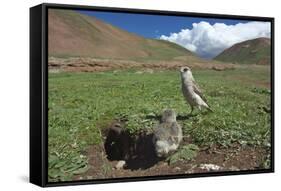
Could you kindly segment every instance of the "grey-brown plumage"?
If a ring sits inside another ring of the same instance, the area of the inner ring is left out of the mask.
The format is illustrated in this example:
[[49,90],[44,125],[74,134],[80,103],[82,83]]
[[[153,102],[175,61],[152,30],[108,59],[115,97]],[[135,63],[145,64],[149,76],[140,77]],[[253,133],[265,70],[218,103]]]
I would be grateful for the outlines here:
[[200,111],[202,108],[202,107],[212,111],[207,103],[207,101],[202,92],[199,88],[194,79],[190,68],[188,67],[182,67],[180,71],[181,75],[182,86],[182,90],[184,97],[191,107],[191,113],[193,112],[194,108],[195,107],[199,109]]
[[160,122],[154,129],[153,142],[155,148],[155,152],[158,157],[166,157],[170,153],[178,148],[182,139],[182,130],[181,126],[177,123],[176,119],[176,115],[175,111],[169,109],[164,111]]

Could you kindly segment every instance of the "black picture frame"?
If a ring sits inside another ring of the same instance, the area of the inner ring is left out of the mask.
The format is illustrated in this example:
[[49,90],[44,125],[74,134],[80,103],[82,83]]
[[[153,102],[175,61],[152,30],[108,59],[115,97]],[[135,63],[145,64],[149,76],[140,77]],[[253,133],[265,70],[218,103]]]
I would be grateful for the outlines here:
[[[46,3],[30,8],[30,182],[39,186],[44,187],[60,186],[89,184],[136,181],[159,180],[181,178],[186,178],[233,175],[251,174],[264,173],[270,173],[274,172],[274,18],[270,17],[247,16],[218,14],[196,13],[186,12],[153,10],[133,9],[106,7],[100,7],[76,5],[52,4],[44,4]],[[56,9],[86,10],[103,11],[128,13],[158,15],[183,16],[188,16],[208,18],[216,18],[231,19],[246,20],[265,21],[271,23],[271,109],[271,164],[271,168],[263,170],[246,170],[226,172],[212,172],[203,174],[177,175],[168,175],[148,177],[124,178],[104,179],[88,180],[61,182],[48,182],[48,130],[48,44],[48,15],[47,11],[49,8]]]

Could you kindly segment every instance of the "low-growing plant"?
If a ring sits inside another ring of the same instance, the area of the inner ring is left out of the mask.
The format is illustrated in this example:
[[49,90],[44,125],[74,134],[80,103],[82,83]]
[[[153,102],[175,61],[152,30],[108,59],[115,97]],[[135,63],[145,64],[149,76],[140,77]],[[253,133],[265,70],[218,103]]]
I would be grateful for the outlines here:
[[167,158],[166,161],[170,164],[172,164],[178,161],[185,160],[191,160],[195,158],[196,157],[199,150],[199,147],[197,145],[191,144],[187,144],[189,145],[186,145],[181,148],[175,153]]

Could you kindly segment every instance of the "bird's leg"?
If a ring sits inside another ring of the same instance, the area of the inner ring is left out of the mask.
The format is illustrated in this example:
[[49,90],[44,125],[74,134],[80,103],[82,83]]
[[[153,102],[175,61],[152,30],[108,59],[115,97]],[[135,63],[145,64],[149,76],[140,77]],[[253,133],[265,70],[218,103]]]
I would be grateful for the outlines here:
[[193,115],[192,114],[194,110],[194,106],[191,106],[191,113],[190,111],[189,115]]

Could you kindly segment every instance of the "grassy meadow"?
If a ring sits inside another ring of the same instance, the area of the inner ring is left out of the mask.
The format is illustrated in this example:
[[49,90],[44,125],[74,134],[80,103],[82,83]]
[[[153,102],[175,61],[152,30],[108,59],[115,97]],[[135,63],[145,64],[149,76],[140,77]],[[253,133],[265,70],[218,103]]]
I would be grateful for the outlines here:
[[[84,152],[88,146],[100,144],[102,140],[101,130],[109,125],[115,119],[123,118],[127,119],[126,128],[133,133],[142,129],[150,129],[159,122],[153,116],[161,115],[164,108],[173,108],[179,116],[187,116],[191,108],[186,104],[181,91],[181,84],[179,71],[157,71],[149,72],[131,69],[124,71],[113,71],[90,73],[49,73],[48,117],[48,154],[49,158],[48,165],[48,173],[49,181],[63,181],[72,180],[72,176],[88,171],[88,159]],[[214,113],[200,114],[187,118],[182,117],[179,121],[183,128],[184,136],[192,136],[193,143],[200,148],[208,146],[217,145],[227,148],[237,145],[249,145],[255,147],[270,147],[271,116],[263,108],[270,108],[270,72],[269,67],[263,66],[247,66],[232,70],[221,71],[207,70],[193,70],[194,77],[207,98],[209,104],[214,111]]]

